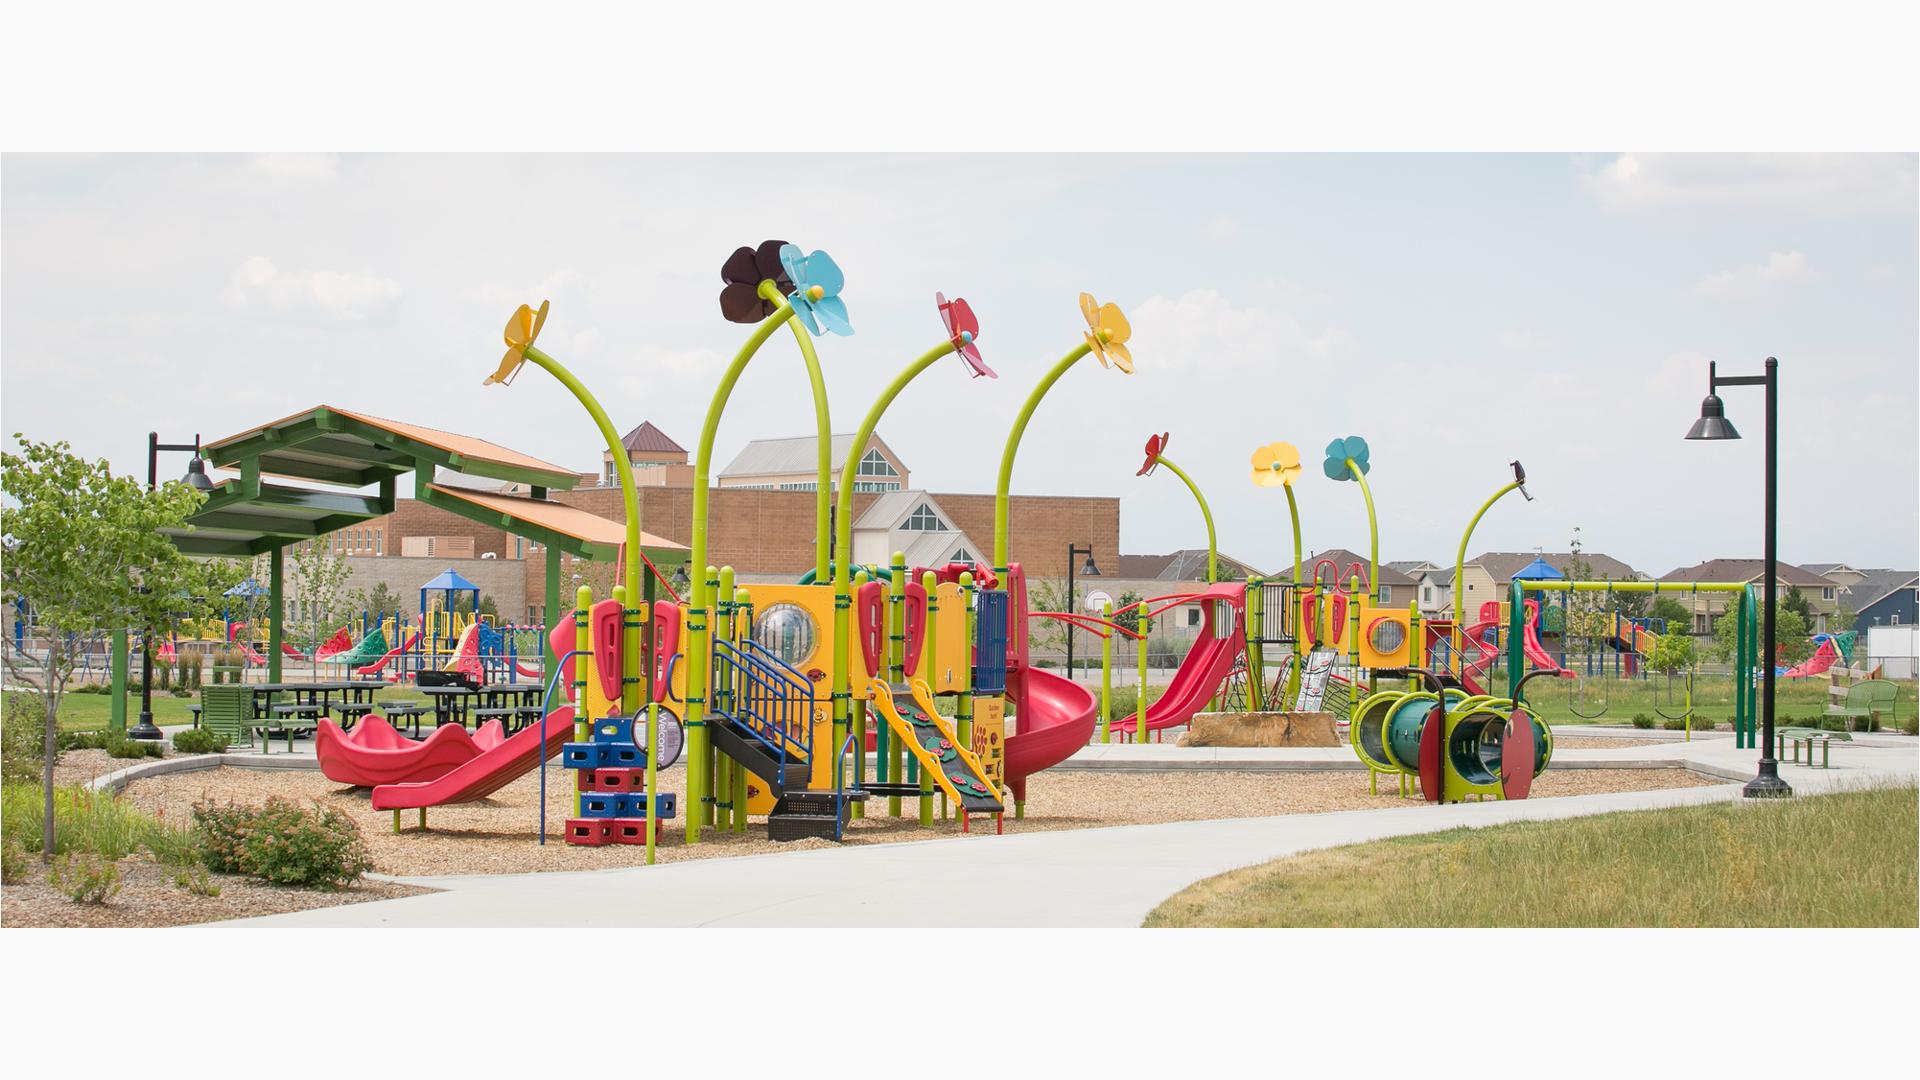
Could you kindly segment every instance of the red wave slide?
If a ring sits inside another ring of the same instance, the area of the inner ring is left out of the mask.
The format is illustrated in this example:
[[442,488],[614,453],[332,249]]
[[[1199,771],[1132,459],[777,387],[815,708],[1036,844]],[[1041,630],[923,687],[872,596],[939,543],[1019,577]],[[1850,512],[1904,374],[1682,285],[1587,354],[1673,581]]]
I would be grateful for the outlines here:
[[546,741],[542,746],[540,723],[534,723],[437,778],[420,782],[387,783],[374,787],[371,802],[374,810],[414,809],[480,800],[545,762],[573,738],[573,711],[570,705],[553,709],[545,718]]
[[505,741],[506,735],[499,720],[490,720],[471,735],[460,725],[439,726],[426,740],[416,742],[400,734],[381,716],[370,714],[349,733],[344,731],[330,719],[321,719],[315,737],[315,748],[322,774],[337,783],[360,787],[406,782],[422,782],[438,778]]
[[379,659],[360,667],[355,668],[355,675],[372,675],[378,673],[396,658],[417,646],[419,642],[419,633],[416,629],[405,636],[404,643],[391,649]]
[[1016,674],[1010,671],[1006,694],[1017,710],[1016,732],[1005,737],[1003,763],[1006,781],[1017,802],[1026,802],[1026,778],[1062,762],[1088,743],[1097,727],[1098,700],[1089,689],[1043,670],[1028,668]]
[[[1210,700],[1229,676],[1246,647],[1244,632],[1246,585],[1230,583],[1213,585],[1192,595],[1196,601],[1207,604],[1207,625],[1177,669],[1165,692],[1147,707],[1146,725],[1150,732],[1184,724]],[[1215,626],[1211,606],[1214,601],[1226,601],[1232,604],[1235,614],[1230,632],[1221,636]],[[1137,716],[1114,717],[1109,728],[1115,732],[1134,732]]]

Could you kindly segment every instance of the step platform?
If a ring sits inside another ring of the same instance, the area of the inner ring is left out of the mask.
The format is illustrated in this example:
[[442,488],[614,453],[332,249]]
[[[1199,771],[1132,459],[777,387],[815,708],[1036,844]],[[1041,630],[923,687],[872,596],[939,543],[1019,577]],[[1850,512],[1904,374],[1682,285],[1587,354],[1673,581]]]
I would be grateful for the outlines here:
[[634,792],[643,791],[645,787],[645,769],[637,768],[584,768],[575,770],[576,790],[582,792]]
[[[565,840],[569,844],[585,846],[602,846],[618,844],[644,844],[646,840],[646,820],[642,818],[584,818],[567,820]],[[656,842],[665,821],[656,820]]]
[[645,754],[630,741],[624,744],[596,741],[592,742],[570,742],[563,745],[563,766],[572,769],[587,769],[632,768],[644,766]]
[[[579,797],[582,818],[606,819],[645,818],[646,798],[644,792],[617,793],[613,792],[583,792]],[[669,792],[655,794],[656,819],[675,818],[677,811],[677,794]]]

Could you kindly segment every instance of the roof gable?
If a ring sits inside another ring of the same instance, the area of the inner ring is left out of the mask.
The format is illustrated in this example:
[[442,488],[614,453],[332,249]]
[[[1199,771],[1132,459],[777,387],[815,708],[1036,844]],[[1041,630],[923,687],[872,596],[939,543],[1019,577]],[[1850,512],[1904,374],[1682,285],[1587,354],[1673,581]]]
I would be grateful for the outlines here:
[[653,453],[675,453],[686,455],[686,450],[649,421],[644,421],[627,433],[622,440],[622,446],[630,452]]
[[1634,568],[1622,561],[1600,552],[1541,552],[1485,552],[1467,561],[1469,565],[1478,565],[1498,584],[1503,585],[1511,581],[1513,575],[1539,559],[1569,577],[1574,577],[1570,569],[1577,561],[1587,564],[1584,580],[1623,581],[1636,580],[1638,575]]
[[[1712,559],[1691,566],[1676,569],[1661,577],[1661,582],[1704,583],[1708,582],[1741,583],[1759,580],[1764,574],[1764,559]],[[1789,585],[1825,588],[1834,587],[1834,582],[1797,565],[1784,562],[1776,562],[1777,579]]]

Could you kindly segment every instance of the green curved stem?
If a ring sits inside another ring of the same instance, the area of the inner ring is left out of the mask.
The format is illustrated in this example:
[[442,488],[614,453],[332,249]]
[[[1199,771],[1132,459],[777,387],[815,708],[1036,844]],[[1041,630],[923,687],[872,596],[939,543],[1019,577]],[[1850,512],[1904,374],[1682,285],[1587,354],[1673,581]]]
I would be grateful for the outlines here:
[[1208,506],[1199,488],[1188,474],[1163,454],[1155,456],[1157,460],[1164,465],[1184,482],[1198,503],[1206,525],[1208,537],[1208,551],[1207,580],[1209,584],[1217,582],[1217,546],[1214,522]]
[[[1302,562],[1302,541],[1300,521],[1296,498],[1291,484],[1284,486],[1291,522],[1294,558],[1292,579],[1293,587],[1290,592],[1289,629],[1299,635]],[[1302,663],[1296,657],[1296,662],[1291,666],[1283,703],[1297,700]]]
[[1297,591],[1300,586],[1302,570],[1302,536],[1297,502],[1291,485],[1286,485],[1284,489],[1287,499],[1291,522],[1294,558],[1292,580]]
[[[687,844],[697,844],[702,823],[703,801],[707,792],[707,779],[703,765],[708,759],[708,740],[704,722],[708,656],[708,625],[713,599],[706,574],[709,479],[712,451],[719,421],[731,392],[752,357],[778,327],[793,315],[790,303],[782,302],[756,329],[734,357],[717,386],[704,421],[697,452],[692,492],[691,581],[689,600],[689,632],[687,640],[686,715],[688,767],[685,816]],[[624,455],[616,453],[616,462]]]
[[1461,539],[1457,552],[1453,591],[1454,595],[1453,620],[1450,641],[1453,657],[1460,658],[1463,639],[1464,595],[1461,584],[1464,571],[1465,553],[1472,535],[1482,517],[1502,497],[1521,486],[1520,481],[1514,481],[1502,487],[1486,500],[1471,519]]
[[[643,565],[640,518],[636,485],[629,460],[617,431],[599,403],[577,378],[550,356],[530,344],[525,350],[525,357],[543,368],[571,392],[586,409],[605,441],[616,469],[621,488],[626,522],[626,556],[623,582],[628,603],[635,603],[642,594],[639,566]],[[639,686],[630,683],[622,698],[623,709],[628,709],[638,702]],[[547,557],[556,557],[550,549]]]
[[1091,345],[1084,342],[1068,353],[1049,370],[1029,396],[1010,431],[1001,462],[996,491],[994,535],[994,565],[996,574],[1003,578],[1007,570],[1008,548],[1009,493],[1013,464],[1020,441],[1038,403],[1065,372],[1091,351]]
[[[816,551],[815,580],[824,582],[829,571],[829,550],[831,486],[831,427],[824,380],[811,333],[796,319],[789,319],[788,324],[802,354],[809,378],[815,413],[817,437],[816,463],[817,473],[815,505],[816,525]],[[775,284],[770,280],[761,282],[758,292],[763,299],[778,304],[785,301]]]
[[1378,592],[1378,542],[1377,519],[1374,505],[1364,472],[1352,458],[1346,458],[1345,463],[1362,491],[1369,519],[1370,560],[1369,597],[1377,602]]

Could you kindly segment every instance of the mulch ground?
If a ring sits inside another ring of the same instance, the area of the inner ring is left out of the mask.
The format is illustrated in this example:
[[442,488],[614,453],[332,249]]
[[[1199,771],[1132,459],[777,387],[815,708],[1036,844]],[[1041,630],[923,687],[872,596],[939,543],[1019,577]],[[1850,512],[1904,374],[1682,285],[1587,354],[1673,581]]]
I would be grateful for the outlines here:
[[[417,828],[417,811],[402,812],[403,832],[393,833],[391,814],[371,810],[366,790],[339,787],[317,772],[224,769],[151,778],[129,784],[125,796],[144,808],[174,818],[190,815],[192,803],[204,799],[258,804],[273,795],[338,807],[358,822],[379,872],[402,876],[589,870],[643,864],[643,846],[574,847],[561,841],[563,822],[571,811],[572,773],[558,768],[548,769],[548,843],[537,844],[538,774],[528,774],[479,803],[429,809],[425,832]],[[1006,831],[1016,832],[1364,809],[1405,805],[1383,780],[1381,796],[1368,795],[1365,772],[1233,773],[1197,772],[1142,773],[1048,772],[1031,778],[1026,819],[1006,818]],[[1719,784],[1678,768],[1653,770],[1550,770],[1534,784],[1534,798]],[[705,830],[698,845],[686,846],[682,821],[668,820],[656,853],[661,862],[797,850],[830,845],[830,840],[772,843],[758,820],[743,834]],[[936,797],[934,826],[920,828],[914,799],[903,802],[903,817],[887,817],[885,798],[868,803],[868,816],[850,824],[845,843],[857,845],[961,836],[958,819],[941,820]],[[682,792],[685,772],[677,768],[660,773],[660,790]],[[987,842],[995,835],[993,820],[975,817],[970,835]]]
[[143,853],[123,859],[118,865],[122,881],[121,891],[103,904],[78,904],[46,882],[46,874],[37,863],[25,881],[0,887],[0,927],[166,927],[289,912],[409,896],[435,890],[369,879],[351,888],[334,892],[273,886],[230,875],[208,875],[220,890],[219,896],[199,897],[176,884],[175,870],[155,863],[150,855]]

